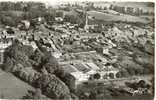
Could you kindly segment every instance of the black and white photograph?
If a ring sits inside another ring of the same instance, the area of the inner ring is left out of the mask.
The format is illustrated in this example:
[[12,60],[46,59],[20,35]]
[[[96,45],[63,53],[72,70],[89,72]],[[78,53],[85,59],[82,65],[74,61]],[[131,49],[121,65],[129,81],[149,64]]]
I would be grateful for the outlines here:
[[121,0],[62,0],[0,0],[0,99],[8,99],[12,100],[17,99],[38,100],[36,99],[45,100],[154,100],[155,82],[155,55],[155,2],[151,0],[131,0],[127,1]]

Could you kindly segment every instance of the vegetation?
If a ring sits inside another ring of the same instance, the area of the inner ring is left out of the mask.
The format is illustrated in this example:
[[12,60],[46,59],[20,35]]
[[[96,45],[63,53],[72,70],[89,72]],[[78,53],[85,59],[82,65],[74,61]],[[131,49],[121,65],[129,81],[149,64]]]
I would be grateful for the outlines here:
[[[13,44],[9,47],[7,49],[5,53],[6,59],[4,63],[3,69],[6,71],[9,71],[13,73],[18,77],[23,80],[35,87],[38,86],[37,88],[40,88],[45,95],[51,98],[65,99],[69,99],[70,97],[70,89],[69,91],[68,87],[69,85],[71,89],[73,83],[71,84],[72,81],[66,77],[70,77],[69,76],[66,72],[65,76],[63,73],[64,72],[59,66],[56,59],[51,55],[47,54],[47,52],[41,52],[38,48],[36,51],[30,50],[33,49],[29,47],[24,45],[18,41],[16,39]],[[55,73],[58,72],[60,72],[62,79],[65,78],[63,79],[65,80],[61,81],[58,77],[53,74],[59,75]],[[43,73],[42,69],[44,69],[47,71],[47,75],[46,73]],[[65,83],[68,83],[66,84],[68,85],[67,87]],[[35,55],[38,54],[40,55]]]
[[[51,47],[51,43],[44,43],[43,39],[35,41],[38,48],[34,51],[31,46],[24,45],[20,42],[18,40],[14,40],[12,45],[5,50],[4,57],[5,55],[4,64],[2,67],[6,72],[11,72],[17,77],[38,89],[34,92],[28,91],[28,94],[22,98],[31,99],[42,99],[42,94],[43,94],[53,99],[79,99],[77,98],[84,99],[105,99],[108,95],[109,97],[116,96],[126,96],[132,95],[125,90],[118,88],[114,88],[114,84],[110,83],[107,88],[101,83],[88,86],[91,90],[85,91],[78,91],[80,92],[78,96],[76,95],[75,82],[76,81],[75,77],[68,73],[64,71],[62,67],[58,65],[57,59],[43,46]],[[43,26],[43,30],[47,28],[53,31],[57,31],[52,26],[47,25],[55,22],[55,17],[63,17],[63,22],[59,23],[59,21],[55,23],[63,24],[61,23],[65,22],[69,22],[72,24],[77,24],[78,26],[75,30],[78,30],[78,27],[83,28],[85,24],[85,20],[86,16],[84,12],[78,11],[74,8],[82,9],[81,5],[67,5],[70,7],[64,8],[59,8],[60,12],[52,8],[46,8],[43,3],[23,2],[18,2],[14,3],[10,2],[0,2],[0,14],[1,12],[0,20],[0,24],[5,26],[7,25],[16,27],[18,23],[22,20],[29,20],[34,29],[36,29],[39,27],[35,27],[40,24],[36,22],[38,17],[43,17],[43,22],[41,22]],[[142,75],[154,73],[153,68],[153,47],[151,48],[149,47],[154,45],[149,41],[150,45],[145,44],[145,46],[140,43],[131,45],[127,41],[122,42],[117,44],[121,49],[116,52],[110,52],[109,51],[110,55],[102,55],[108,58],[107,60],[113,60],[112,55],[117,57],[117,64],[112,64],[120,71],[116,74],[117,78],[129,77],[135,75]],[[98,33],[100,34],[103,30],[103,36],[106,37],[105,31],[116,26],[113,22],[120,23],[126,23],[132,25],[131,29],[136,29],[132,26],[144,26],[142,22],[146,24],[148,19],[138,17],[129,15],[125,15],[106,13],[98,10],[118,9],[118,7],[111,5],[110,8],[95,7],[91,2],[86,9],[87,13],[92,16],[94,16],[93,20],[98,23],[98,26],[93,27],[96,29],[90,29],[90,33]],[[97,38],[88,39],[88,41],[84,41],[85,46],[80,40],[80,43],[73,38],[71,39],[72,33],[69,38],[64,40],[65,47],[61,50],[71,52],[75,52],[95,50],[101,54],[103,49],[100,45],[104,46],[106,41],[102,41],[103,37]],[[142,80],[137,83],[126,83],[126,86],[134,89],[143,88],[147,88],[151,87]],[[101,76],[98,72],[89,78],[91,82],[94,79],[100,80]],[[109,76],[112,80],[115,78],[112,72],[108,75],[103,76],[103,79],[105,79]],[[83,58],[83,56],[74,57],[73,55],[68,55],[73,59],[79,58]],[[73,14],[66,14],[63,16],[64,11],[67,13],[74,11],[75,15]],[[98,61],[95,62],[104,62],[100,59],[95,59],[96,57],[93,59]],[[59,30],[55,34],[64,32]],[[104,30],[102,24],[106,24]],[[12,33],[13,31],[11,30],[7,33]],[[111,36],[106,39],[111,40]],[[114,44],[118,41],[114,39]],[[134,44],[133,38],[129,41],[133,42]],[[129,51],[129,54],[124,52],[125,51]],[[117,11],[121,13],[126,13],[121,11]],[[43,25],[44,21],[48,23]],[[34,38],[28,40],[30,41],[34,40]],[[65,55],[65,59],[69,58],[67,54],[67,58]],[[82,85],[82,89],[86,89]],[[58,39],[58,42],[63,42]],[[49,36],[52,34],[49,32]],[[81,38],[79,35],[77,38]],[[122,11],[124,8],[122,6]],[[82,47],[79,46],[82,44]],[[112,32],[109,33],[113,34]],[[150,59],[150,61],[147,60]]]
[[28,92],[24,97],[23,95],[22,99],[42,99],[42,94],[40,89],[36,89],[35,91],[28,90]]

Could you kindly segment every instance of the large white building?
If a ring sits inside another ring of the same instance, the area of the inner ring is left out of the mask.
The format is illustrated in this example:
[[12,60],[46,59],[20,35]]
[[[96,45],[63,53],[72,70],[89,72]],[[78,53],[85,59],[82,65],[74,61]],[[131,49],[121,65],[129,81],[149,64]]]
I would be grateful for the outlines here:
[[[111,79],[112,77],[115,78],[116,78],[116,74],[117,74],[119,70],[115,68],[111,65],[105,66],[104,65],[100,67],[95,64],[94,63],[90,61],[91,62],[86,62],[79,60],[75,61],[71,62],[73,61],[66,63],[62,63],[62,65],[61,65],[64,69],[67,72],[71,74],[71,75],[75,77],[76,81],[75,82],[76,85],[81,84],[81,83],[89,81],[89,80],[93,78],[91,77],[98,73],[100,76],[99,80]],[[110,76],[111,73],[111,78]]]

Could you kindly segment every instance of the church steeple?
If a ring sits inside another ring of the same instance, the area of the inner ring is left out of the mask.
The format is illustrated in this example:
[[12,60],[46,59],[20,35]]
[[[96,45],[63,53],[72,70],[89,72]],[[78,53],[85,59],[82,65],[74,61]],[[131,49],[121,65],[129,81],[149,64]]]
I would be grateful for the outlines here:
[[88,31],[88,15],[86,9],[84,13],[85,13],[85,24],[84,28],[87,33]]

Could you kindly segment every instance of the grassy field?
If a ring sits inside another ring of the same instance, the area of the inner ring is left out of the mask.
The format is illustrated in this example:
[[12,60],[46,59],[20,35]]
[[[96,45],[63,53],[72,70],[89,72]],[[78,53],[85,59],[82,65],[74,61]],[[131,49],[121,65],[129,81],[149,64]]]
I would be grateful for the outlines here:
[[142,9],[147,11],[154,12],[154,8],[152,6],[154,3],[153,4],[149,2],[144,3],[146,2],[95,2],[94,5],[96,7],[108,7],[112,4],[113,5],[115,5],[123,7],[123,6],[137,8],[142,8]]
[[28,89],[29,90],[33,90],[35,89],[26,83],[17,78],[10,73],[7,73],[3,71],[0,69],[0,98],[4,97],[2,98],[7,99],[16,99],[21,98],[26,95]]
[[98,20],[109,21],[120,21],[133,22],[148,23],[150,22],[150,20],[140,17],[123,14],[121,15],[110,14],[96,11],[88,11],[87,13],[91,16],[92,16],[96,17],[94,18]]

